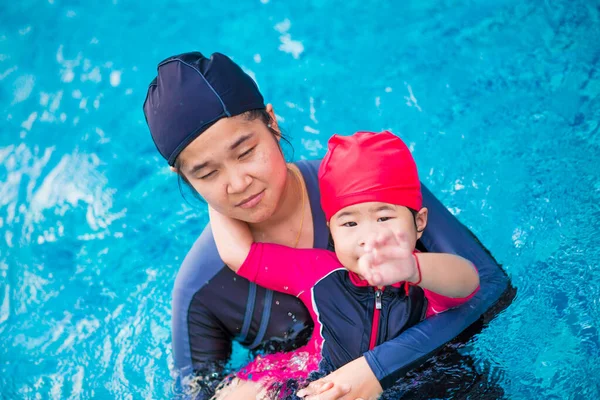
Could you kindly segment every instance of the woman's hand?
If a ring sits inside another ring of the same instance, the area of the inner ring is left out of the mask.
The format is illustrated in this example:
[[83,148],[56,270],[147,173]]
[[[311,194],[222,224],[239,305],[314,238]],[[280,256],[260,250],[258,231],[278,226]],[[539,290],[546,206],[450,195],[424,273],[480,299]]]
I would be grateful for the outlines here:
[[[308,387],[298,392],[298,396],[306,400],[333,400],[342,399],[345,394],[349,393],[351,388],[347,385],[337,385],[332,382],[321,380],[314,382]],[[355,399],[358,400],[364,400],[362,399]]]
[[378,398],[382,391],[382,387],[369,366],[364,357],[360,357],[326,376],[312,383],[307,387],[299,391],[297,395],[305,400],[374,400]]

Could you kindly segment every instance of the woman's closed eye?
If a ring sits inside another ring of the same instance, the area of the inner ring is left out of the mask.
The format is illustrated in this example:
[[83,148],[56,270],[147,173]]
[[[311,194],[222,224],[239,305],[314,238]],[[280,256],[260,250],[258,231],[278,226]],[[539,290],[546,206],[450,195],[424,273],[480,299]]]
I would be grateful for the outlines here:
[[207,179],[215,175],[218,172],[215,170],[211,171],[210,172],[199,177],[198,179]]
[[240,154],[238,157],[239,160],[247,157],[248,156],[255,150],[256,146],[254,146]]

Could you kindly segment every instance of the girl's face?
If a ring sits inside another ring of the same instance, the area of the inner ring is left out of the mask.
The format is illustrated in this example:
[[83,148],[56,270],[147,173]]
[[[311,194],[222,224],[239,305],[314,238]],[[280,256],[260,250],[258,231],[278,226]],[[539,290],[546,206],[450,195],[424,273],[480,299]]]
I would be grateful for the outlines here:
[[[287,172],[287,167],[279,146],[279,141],[260,118],[249,120],[243,115],[232,117],[222,118],[190,143],[180,154],[178,159],[181,172],[197,192],[217,211],[224,215],[250,223],[257,223],[265,221],[276,211],[285,188]],[[267,110],[275,121],[272,108],[268,105]]]
[[406,207],[379,202],[367,202],[346,207],[337,212],[331,219],[329,225],[335,246],[335,252],[340,262],[350,271],[358,272],[358,260],[364,253],[364,246],[367,239],[384,231],[403,232],[407,235],[408,240],[413,246],[413,251],[417,241],[421,236],[421,232],[427,224],[427,208],[422,208],[414,218],[413,213]]

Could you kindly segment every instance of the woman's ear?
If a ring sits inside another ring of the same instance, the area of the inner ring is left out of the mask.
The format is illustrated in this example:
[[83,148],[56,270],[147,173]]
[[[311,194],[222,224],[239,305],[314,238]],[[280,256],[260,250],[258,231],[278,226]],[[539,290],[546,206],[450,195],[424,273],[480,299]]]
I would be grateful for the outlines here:
[[[265,111],[269,114],[271,122],[268,126],[272,129],[278,133],[280,133],[281,132],[278,126],[276,115],[275,115],[273,107],[271,103],[268,103],[266,106]],[[277,139],[280,140],[282,136],[278,135],[277,134]]]
[[170,167],[171,172],[177,173],[177,169],[175,167],[171,166]]
[[417,229],[417,239],[421,239],[422,233],[425,228],[427,224],[428,218],[428,210],[425,206],[418,211],[418,212],[415,218],[415,222]]

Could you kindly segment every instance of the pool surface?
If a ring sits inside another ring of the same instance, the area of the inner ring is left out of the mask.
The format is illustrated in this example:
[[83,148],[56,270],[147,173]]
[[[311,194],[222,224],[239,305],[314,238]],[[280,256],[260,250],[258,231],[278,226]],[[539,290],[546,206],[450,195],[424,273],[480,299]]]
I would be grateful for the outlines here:
[[[222,0],[158,2],[30,0],[0,4],[0,375],[0,399],[168,398],[174,394],[171,375],[170,294],[178,266],[207,221],[204,206],[188,194],[182,199],[175,178],[152,144],[141,109],[147,88],[161,59],[184,51],[221,52],[233,56],[257,81],[267,101],[271,102],[295,148],[289,159],[322,158],[330,134],[389,129],[407,141],[413,150],[423,181],[485,244],[505,268],[519,292],[513,304],[463,349],[511,399],[599,399],[600,249],[600,4],[596,1],[413,1],[403,2],[251,0],[232,7]],[[238,348],[235,362],[242,362],[246,354]]]

